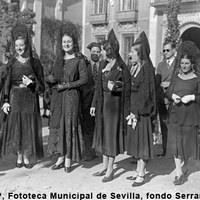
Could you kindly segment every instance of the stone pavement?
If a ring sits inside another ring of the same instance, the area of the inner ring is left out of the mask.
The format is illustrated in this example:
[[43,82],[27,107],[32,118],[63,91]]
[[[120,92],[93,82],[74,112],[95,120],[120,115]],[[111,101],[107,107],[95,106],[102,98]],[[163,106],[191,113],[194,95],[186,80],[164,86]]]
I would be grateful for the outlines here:
[[[174,186],[173,182],[175,174],[174,173],[174,164],[172,159],[158,158],[149,161],[147,167],[147,173],[144,185],[136,188],[131,187],[133,181],[126,180],[126,177],[131,175],[131,171],[137,166],[131,163],[132,158],[126,154],[117,156],[115,163],[115,171],[114,180],[108,183],[101,183],[102,177],[93,177],[92,174],[101,168],[102,157],[100,156],[91,162],[86,162],[82,161],[77,164],[73,164],[73,171],[68,174],[62,169],[53,172],[50,168],[55,161],[56,158],[40,160],[32,169],[21,168],[19,169],[15,168],[16,157],[11,157],[5,158],[0,161],[0,199],[43,199],[49,200],[54,199],[112,199],[144,199],[195,199],[196,196],[200,200],[200,161],[191,160],[189,167],[188,179],[186,183],[180,186]],[[46,148],[48,135],[48,127],[43,128],[44,144]],[[159,147],[155,145],[155,152],[159,152]],[[181,198],[179,194],[183,195]]]

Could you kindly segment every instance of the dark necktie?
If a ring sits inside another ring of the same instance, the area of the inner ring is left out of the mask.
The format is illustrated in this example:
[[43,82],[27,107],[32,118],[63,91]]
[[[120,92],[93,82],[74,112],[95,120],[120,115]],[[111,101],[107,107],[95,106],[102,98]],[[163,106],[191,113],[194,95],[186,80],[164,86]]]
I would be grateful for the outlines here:
[[95,62],[93,65],[93,76],[94,80],[97,80],[98,71],[97,70],[97,64]]

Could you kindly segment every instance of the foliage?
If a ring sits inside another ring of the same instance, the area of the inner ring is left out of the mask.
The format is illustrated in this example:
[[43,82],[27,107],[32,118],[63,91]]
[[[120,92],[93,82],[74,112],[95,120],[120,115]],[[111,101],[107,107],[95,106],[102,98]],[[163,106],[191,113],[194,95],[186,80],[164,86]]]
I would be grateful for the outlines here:
[[35,18],[35,14],[32,10],[26,9],[24,11],[20,11],[17,4],[15,3],[8,3],[3,0],[0,0],[0,47],[2,52],[6,52],[10,51],[11,46],[10,33],[13,26],[15,26],[16,23],[19,23],[26,24],[31,36],[34,34],[32,30],[32,26],[36,23],[34,19]]
[[168,7],[168,16],[167,14],[168,27],[167,29],[165,41],[172,41],[177,44],[179,40],[180,34],[180,28],[178,19],[178,15],[180,11],[181,0],[169,0]]
[[42,40],[41,49],[41,61],[45,69],[46,75],[50,71],[52,66],[55,59],[56,53],[56,40],[57,32],[62,25],[64,28],[72,30],[77,32],[79,38],[80,40],[81,28],[79,25],[75,25],[70,21],[63,21],[57,20],[53,18],[43,18],[42,21],[42,37],[41,42]]

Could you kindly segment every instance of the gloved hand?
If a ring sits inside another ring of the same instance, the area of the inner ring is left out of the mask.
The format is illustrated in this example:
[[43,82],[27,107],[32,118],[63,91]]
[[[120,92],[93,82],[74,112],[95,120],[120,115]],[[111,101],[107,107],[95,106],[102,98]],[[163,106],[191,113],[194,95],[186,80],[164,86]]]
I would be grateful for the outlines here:
[[1,109],[2,109],[5,114],[9,114],[10,108],[10,104],[8,103],[4,103]]
[[64,83],[56,85],[56,88],[58,92],[64,91],[65,90],[69,88],[69,87],[68,83]]
[[52,74],[49,74],[47,77],[46,81],[50,83],[56,83],[57,81],[56,77]]
[[186,104],[191,101],[194,101],[195,99],[195,95],[185,95],[185,96],[181,98],[181,101],[185,104]]
[[181,102],[181,97],[175,94],[172,94],[172,98],[175,104],[177,104]]
[[26,86],[27,86],[30,84],[34,82],[29,78],[27,76],[23,75],[22,80],[23,84]]
[[112,91],[114,86],[114,85],[113,81],[110,81],[109,79],[108,84],[107,86],[110,91]]
[[135,129],[137,124],[137,120],[136,116],[132,113],[129,113],[131,114],[127,116],[126,119],[127,120],[128,120],[127,124],[131,126],[132,126],[133,129]]
[[91,116],[95,116],[95,109],[96,111],[95,107],[91,107],[90,110],[90,114]]

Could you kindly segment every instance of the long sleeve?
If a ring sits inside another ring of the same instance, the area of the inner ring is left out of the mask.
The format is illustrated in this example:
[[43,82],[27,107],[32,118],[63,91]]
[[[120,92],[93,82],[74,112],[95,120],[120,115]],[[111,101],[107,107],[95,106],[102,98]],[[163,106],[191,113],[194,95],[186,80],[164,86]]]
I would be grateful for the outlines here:
[[200,79],[197,80],[197,85],[196,89],[197,93],[195,95],[195,100],[199,105],[200,103]]
[[68,87],[69,89],[74,88],[80,87],[81,86],[87,83],[88,79],[88,77],[87,73],[86,66],[84,59],[80,59],[79,62],[78,66],[79,74],[79,79],[75,81],[71,82],[68,82]]
[[45,90],[44,75],[43,68],[39,59],[33,58],[33,64],[32,62],[33,66],[34,72],[36,76],[36,80],[30,88],[33,87],[31,88],[35,87],[36,92],[39,94],[43,93]]
[[169,86],[165,94],[167,98],[171,101],[172,101],[172,95],[174,92],[174,87],[176,80],[175,76],[172,80],[172,81]]
[[95,85],[95,89],[93,99],[91,106],[91,107],[95,107],[96,109],[97,105],[97,101],[99,93],[99,89],[103,86],[101,84],[103,83],[101,82],[102,74],[103,64],[101,63],[99,67],[97,79],[97,81]]
[[145,65],[140,69],[142,70],[138,73],[138,77],[136,77],[136,80],[134,84],[132,81],[132,89],[131,108],[131,112],[137,115],[153,114],[156,106],[155,97],[155,75],[151,69],[150,71],[147,65]]

